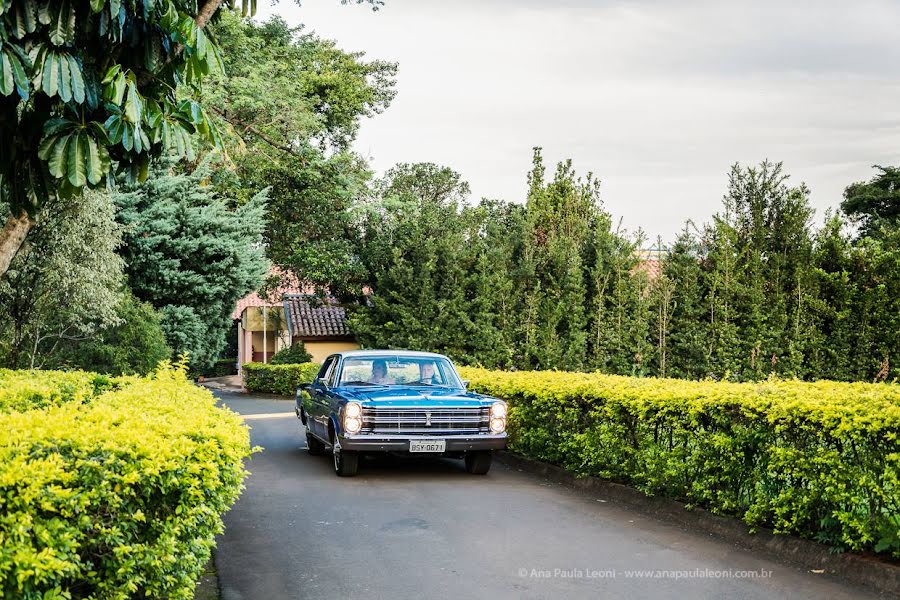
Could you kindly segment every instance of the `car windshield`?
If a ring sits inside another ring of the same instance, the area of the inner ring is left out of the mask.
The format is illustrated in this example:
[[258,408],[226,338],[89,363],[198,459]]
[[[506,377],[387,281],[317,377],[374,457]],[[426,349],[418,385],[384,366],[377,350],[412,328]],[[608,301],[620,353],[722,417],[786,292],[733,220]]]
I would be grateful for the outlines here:
[[430,356],[377,355],[371,356],[353,356],[344,358],[339,384],[341,386],[389,386],[393,385],[451,387],[461,388],[462,384],[451,363],[446,358]]

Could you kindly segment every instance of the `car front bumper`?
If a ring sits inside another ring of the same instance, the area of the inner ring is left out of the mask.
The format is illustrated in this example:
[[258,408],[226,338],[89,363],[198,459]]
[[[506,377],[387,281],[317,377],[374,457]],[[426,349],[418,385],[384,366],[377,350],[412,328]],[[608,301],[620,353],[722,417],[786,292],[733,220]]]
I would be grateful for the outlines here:
[[439,439],[446,441],[445,453],[484,450],[498,450],[506,448],[507,438],[507,433],[498,434],[456,435],[441,436],[437,435],[422,436],[410,435],[394,435],[372,434],[344,435],[340,436],[340,447],[345,450],[367,452],[409,452],[410,440],[422,440],[426,441]]

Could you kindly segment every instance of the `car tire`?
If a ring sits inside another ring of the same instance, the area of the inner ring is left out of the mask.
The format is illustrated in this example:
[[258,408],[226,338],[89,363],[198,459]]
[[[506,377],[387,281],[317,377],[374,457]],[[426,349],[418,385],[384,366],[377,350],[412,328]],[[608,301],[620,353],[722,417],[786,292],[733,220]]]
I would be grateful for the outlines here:
[[476,451],[466,453],[465,462],[466,471],[471,474],[484,475],[489,471],[492,463],[493,452],[489,450],[485,451]]
[[325,444],[316,438],[307,430],[306,435],[307,449],[309,454],[313,456],[320,456],[325,454],[326,447]]
[[334,466],[335,472],[338,476],[345,477],[352,477],[356,475],[358,470],[359,456],[357,452],[353,451],[346,451],[341,449],[339,443],[336,443],[333,449]]

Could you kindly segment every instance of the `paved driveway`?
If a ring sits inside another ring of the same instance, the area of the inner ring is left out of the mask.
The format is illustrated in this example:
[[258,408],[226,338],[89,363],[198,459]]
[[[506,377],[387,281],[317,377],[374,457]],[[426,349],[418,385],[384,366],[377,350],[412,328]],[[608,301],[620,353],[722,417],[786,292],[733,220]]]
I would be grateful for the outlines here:
[[707,536],[687,532],[599,498],[588,497],[497,463],[486,477],[466,475],[460,460],[404,461],[393,459],[362,462],[359,476],[346,480],[333,475],[330,457],[310,457],[290,402],[217,392],[225,404],[248,417],[253,443],[266,449],[251,459],[246,491],[225,518],[226,532],[219,538],[216,559],[223,600],[325,599],[540,598],[620,598],[857,599],[876,598],[830,579],[767,560]]

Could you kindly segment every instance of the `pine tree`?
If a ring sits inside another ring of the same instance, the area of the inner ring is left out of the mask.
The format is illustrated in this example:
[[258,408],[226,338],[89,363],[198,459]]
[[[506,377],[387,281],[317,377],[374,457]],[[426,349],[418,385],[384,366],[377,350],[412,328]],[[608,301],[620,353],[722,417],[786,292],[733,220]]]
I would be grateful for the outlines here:
[[125,226],[125,245],[120,252],[125,260],[129,284],[137,297],[157,308],[162,314],[162,327],[176,356],[186,351],[194,368],[201,369],[211,366],[225,344],[227,330],[232,326],[230,315],[238,298],[259,287],[268,266],[263,254],[262,240],[266,197],[262,192],[234,211],[204,183],[209,172],[202,166],[191,173],[174,174],[168,164],[159,165],[146,183],[125,185],[113,198],[118,207],[117,220]]

